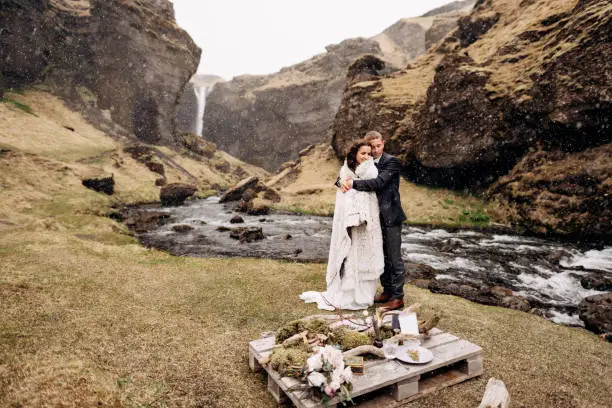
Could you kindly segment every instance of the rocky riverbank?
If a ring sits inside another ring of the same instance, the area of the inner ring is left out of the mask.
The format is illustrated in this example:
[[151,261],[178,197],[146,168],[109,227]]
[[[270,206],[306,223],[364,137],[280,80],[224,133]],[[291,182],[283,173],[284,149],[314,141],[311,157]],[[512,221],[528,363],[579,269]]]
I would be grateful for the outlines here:
[[[567,241],[554,240],[510,234],[500,228],[473,230],[464,228],[451,230],[430,227],[406,225],[402,235],[402,254],[406,268],[406,282],[428,289],[435,293],[452,294],[480,303],[511,308],[544,316],[558,323],[576,326],[586,326],[597,332],[603,332],[609,323],[606,318],[592,317],[598,313],[578,311],[583,299],[612,292],[612,247],[583,242],[579,246]],[[305,262],[327,262],[332,218],[270,211],[265,214],[250,215],[236,211],[236,202],[219,203],[219,198],[213,197],[206,200],[193,201],[182,206],[165,207],[153,206],[125,209],[123,219],[144,245],[164,250],[175,255],[201,257],[243,257]]]

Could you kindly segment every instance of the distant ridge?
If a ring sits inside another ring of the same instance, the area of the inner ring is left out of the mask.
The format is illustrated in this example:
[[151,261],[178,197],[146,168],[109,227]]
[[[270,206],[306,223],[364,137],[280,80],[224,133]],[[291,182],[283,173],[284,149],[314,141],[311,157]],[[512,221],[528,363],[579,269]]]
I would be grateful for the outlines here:
[[457,11],[462,11],[465,9],[471,9],[476,1],[472,0],[465,0],[463,1],[457,1],[441,6],[430,11],[422,15],[422,17],[430,17],[435,16],[446,13]]

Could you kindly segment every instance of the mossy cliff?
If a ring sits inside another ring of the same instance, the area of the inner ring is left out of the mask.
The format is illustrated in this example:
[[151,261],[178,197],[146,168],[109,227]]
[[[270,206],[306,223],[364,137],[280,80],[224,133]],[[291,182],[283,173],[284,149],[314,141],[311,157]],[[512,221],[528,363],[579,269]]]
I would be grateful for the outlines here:
[[371,129],[377,129],[390,139],[388,149],[401,157],[408,177],[419,183],[485,192],[507,208],[509,221],[530,231],[570,234],[604,235],[610,233],[610,191],[612,168],[610,157],[610,111],[611,75],[610,50],[612,4],[606,1],[596,0],[585,1],[513,0],[478,1],[470,15],[461,19],[458,28],[428,52],[401,72],[362,81],[355,75],[351,76],[333,127],[333,148],[341,156],[353,140]]

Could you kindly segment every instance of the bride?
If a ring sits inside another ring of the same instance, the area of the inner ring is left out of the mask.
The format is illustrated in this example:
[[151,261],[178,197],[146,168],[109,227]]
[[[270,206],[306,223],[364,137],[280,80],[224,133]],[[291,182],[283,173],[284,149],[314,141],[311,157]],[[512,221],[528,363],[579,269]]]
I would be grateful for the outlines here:
[[[379,278],[384,270],[384,261],[382,235],[379,216],[379,209],[376,193],[359,191],[352,189],[347,192],[337,191],[336,196],[332,233],[326,274],[327,290],[323,292],[308,291],[301,294],[300,298],[307,303],[316,302],[319,309],[329,310],[344,309],[356,310],[367,308],[373,304]],[[349,150],[345,162],[340,171],[340,181],[346,178],[357,179],[377,178],[378,172],[371,156],[371,148],[366,141],[357,141]]]

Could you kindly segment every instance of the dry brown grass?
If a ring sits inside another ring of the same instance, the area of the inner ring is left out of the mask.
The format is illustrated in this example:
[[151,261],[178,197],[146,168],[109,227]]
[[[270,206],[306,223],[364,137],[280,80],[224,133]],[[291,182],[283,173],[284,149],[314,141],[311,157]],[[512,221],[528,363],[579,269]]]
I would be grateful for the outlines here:
[[[337,189],[333,184],[338,176],[340,162],[334,157],[330,147],[319,145],[307,155],[300,158],[299,173],[293,181],[280,189],[282,200],[274,207],[282,210],[327,215],[333,214],[336,193]],[[308,193],[309,189],[313,193]]]
[[420,57],[415,61],[406,69],[404,74],[381,79],[382,88],[378,91],[374,92],[372,96],[384,98],[385,104],[393,106],[414,105],[418,104],[424,97],[433,80],[435,73],[434,69],[442,59],[444,55],[430,52]]
[[[0,230],[0,406],[13,407],[275,407],[266,389],[264,376],[249,372],[247,344],[261,332],[273,329],[292,319],[315,313],[314,306],[301,303],[297,296],[302,290],[324,288],[324,265],[245,259],[199,259],[175,257],[142,247],[117,223],[103,216],[114,199],[82,188],[78,173],[89,165],[17,151],[0,154]],[[589,332],[556,325],[539,317],[505,309],[479,305],[450,296],[436,295],[407,285],[407,299],[446,311],[440,327],[481,345],[485,351],[485,374],[479,378],[444,390],[408,405],[412,407],[474,407],[481,396],[488,376],[502,378],[510,389],[515,407],[603,407],[612,406],[610,366],[612,347]],[[118,196],[124,200],[148,195],[148,180],[139,186],[136,180]],[[135,163],[125,161],[120,171],[137,176]]]
[[[26,115],[21,111],[6,104],[0,104],[0,143],[9,144],[14,148],[24,152],[33,153],[47,157],[52,157],[57,160],[74,161],[88,157],[96,156],[118,148],[118,144],[90,125],[77,113],[69,110],[56,98],[44,92],[28,92],[24,94],[9,93],[8,97],[32,108],[34,115]],[[72,127],[74,131],[69,130],[63,126]]]
[[[544,32],[550,28],[543,25],[542,21],[551,16],[569,13],[579,2],[575,0],[538,0],[526,4],[512,0],[494,1],[485,13],[491,14],[497,12],[501,14],[500,20],[479,40],[469,46],[466,51],[477,64],[484,64],[491,74],[487,84],[487,90],[502,96],[507,95],[521,95],[522,102],[531,98],[525,91],[532,89],[534,79],[543,72],[543,65],[552,61],[582,45],[581,41],[585,39],[585,34],[576,36],[572,41],[563,41],[559,43],[556,35],[543,35],[541,39],[531,42],[527,40],[520,40],[520,34],[527,32]],[[590,20],[605,21],[605,16],[612,12],[612,4],[604,2],[595,2],[586,8],[586,13],[591,15]],[[504,46],[517,47],[516,53],[498,53]],[[506,62],[512,56],[520,58],[512,63]],[[556,79],[562,82],[564,78],[560,76]]]

